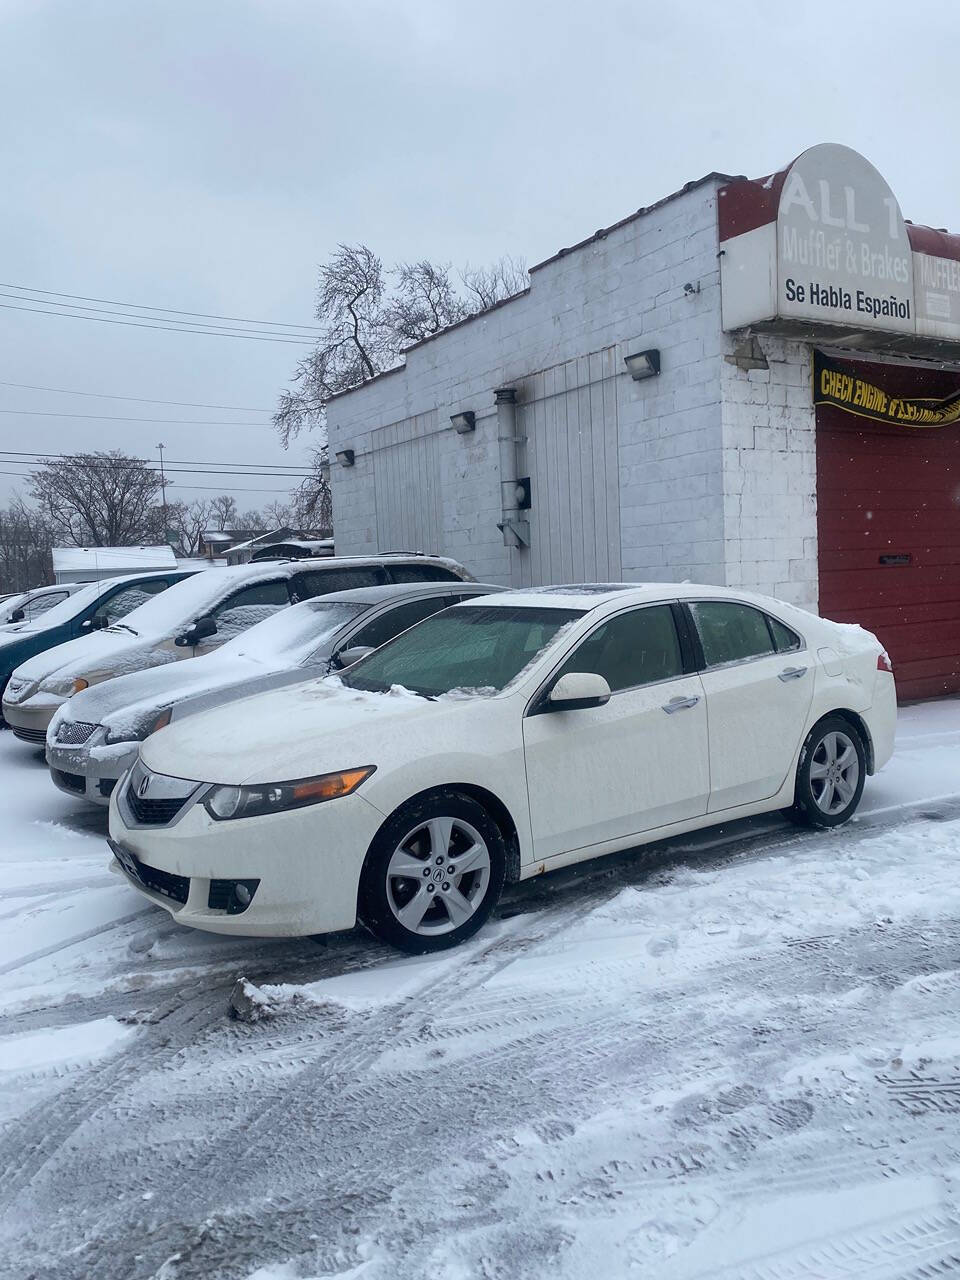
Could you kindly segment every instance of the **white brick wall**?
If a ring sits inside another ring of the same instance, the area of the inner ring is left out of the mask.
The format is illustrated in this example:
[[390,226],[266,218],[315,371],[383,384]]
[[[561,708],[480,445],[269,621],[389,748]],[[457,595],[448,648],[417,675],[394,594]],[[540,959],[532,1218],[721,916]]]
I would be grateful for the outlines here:
[[[724,554],[728,585],[756,589],[816,611],[818,599],[815,412],[812,401],[811,347],[763,335],[759,340],[770,368],[745,371],[725,361],[722,368]],[[732,354],[735,342],[727,337],[724,344]]]
[[[549,557],[505,548],[496,525],[500,512],[498,435],[493,392],[499,386],[517,386],[521,404],[544,384],[533,375],[573,362],[574,392],[602,399],[604,440],[616,453],[618,518],[595,535],[620,539],[609,558],[626,580],[690,579],[756,588],[815,610],[817,602],[817,571],[815,439],[808,346],[771,337],[759,339],[770,367],[746,372],[725,359],[736,343],[721,331],[715,182],[709,182],[533,270],[529,292],[408,352],[405,367],[333,401],[327,413],[332,452],[349,446],[357,452],[354,469],[332,468],[336,546],[343,554],[389,549],[391,521],[377,511],[374,452],[382,441],[421,432],[436,437],[436,475],[409,474],[403,501],[436,504],[428,526],[441,529],[438,550],[462,560],[480,579],[513,584],[539,581]],[[563,418],[566,442],[548,459],[543,432],[560,435],[560,425],[538,428],[539,450],[530,450],[537,537],[569,538],[571,505],[581,493],[568,420]],[[648,347],[661,350],[660,376],[637,384],[625,371],[622,356]],[[456,435],[448,417],[465,408],[478,415],[475,434]],[[613,352],[601,385],[595,379],[599,352]],[[572,548],[569,564],[591,562]],[[555,467],[570,465],[570,476],[557,477]],[[372,433],[398,423],[399,432]]]
[[[494,388],[523,385],[533,374],[611,347],[615,348],[615,399],[607,429],[617,437],[622,575],[630,580],[688,577],[723,583],[725,575],[721,386],[722,373],[715,184],[712,180],[574,250],[534,269],[528,293],[407,353],[405,368],[334,400],[327,411],[331,450],[353,447],[357,460],[354,469],[332,468],[336,549],[347,554],[379,549],[370,434],[380,427],[428,414],[439,439],[442,545],[436,549],[464,561],[478,577],[507,582],[520,580],[516,559],[529,553],[508,552],[496,527],[500,500]],[[623,367],[622,356],[647,347],[661,350],[660,377],[636,384]],[[476,434],[460,437],[449,427],[449,415],[467,407],[477,414]],[[548,488],[533,475],[534,503]]]

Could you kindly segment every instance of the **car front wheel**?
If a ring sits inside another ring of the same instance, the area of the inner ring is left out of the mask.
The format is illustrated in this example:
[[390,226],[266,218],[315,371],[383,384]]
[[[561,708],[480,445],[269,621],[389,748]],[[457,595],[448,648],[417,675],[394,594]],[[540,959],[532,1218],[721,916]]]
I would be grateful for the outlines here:
[[469,796],[447,789],[408,803],[395,812],[376,836],[365,863],[360,892],[360,918],[380,939],[414,955],[449,948],[472,936],[488,918],[500,896],[504,883],[506,859],[502,832],[484,808]]
[[824,828],[838,826],[847,821],[858,807],[863,790],[866,768],[865,752],[861,736],[844,717],[828,716],[814,727],[803,746],[798,765],[794,807],[789,812],[791,817],[805,825]]

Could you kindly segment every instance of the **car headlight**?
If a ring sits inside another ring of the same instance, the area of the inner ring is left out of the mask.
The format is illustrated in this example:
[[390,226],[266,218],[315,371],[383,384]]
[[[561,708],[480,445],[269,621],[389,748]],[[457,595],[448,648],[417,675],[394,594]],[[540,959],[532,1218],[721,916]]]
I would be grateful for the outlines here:
[[34,687],[32,681],[25,678],[11,677],[6,686],[4,693],[4,699],[11,703],[16,703],[25,698],[30,690]]
[[124,725],[118,728],[109,729],[105,737],[105,742],[111,745],[135,741],[142,741],[161,728],[165,727],[170,721],[173,709],[168,707],[158,714],[146,718],[131,726]]
[[244,786],[216,785],[208,792],[203,802],[208,814],[217,821],[235,819],[299,808],[351,794],[376,770],[374,765],[292,781]]
[[81,677],[52,677],[40,682],[40,691],[66,697],[70,697],[89,687],[89,682]]

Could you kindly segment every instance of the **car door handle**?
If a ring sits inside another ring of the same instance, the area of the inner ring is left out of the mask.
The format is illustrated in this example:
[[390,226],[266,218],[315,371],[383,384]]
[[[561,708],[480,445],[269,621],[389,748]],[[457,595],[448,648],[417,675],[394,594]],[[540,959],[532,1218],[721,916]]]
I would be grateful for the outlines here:
[[801,678],[807,671],[807,667],[788,667],[779,673],[778,678],[784,682]]
[[667,704],[663,704],[662,709],[668,714],[672,714],[678,711],[695,707],[700,701],[699,696],[690,696],[688,697],[678,696],[671,699]]

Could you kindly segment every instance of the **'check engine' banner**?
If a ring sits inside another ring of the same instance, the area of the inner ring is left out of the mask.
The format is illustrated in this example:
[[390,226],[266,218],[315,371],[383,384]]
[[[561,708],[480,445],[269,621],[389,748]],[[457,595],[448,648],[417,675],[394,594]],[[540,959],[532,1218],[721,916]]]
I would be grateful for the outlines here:
[[851,372],[846,364],[814,351],[814,405],[827,404],[875,421],[916,428],[933,428],[947,426],[960,421],[960,390],[943,399],[892,396],[874,384]]

